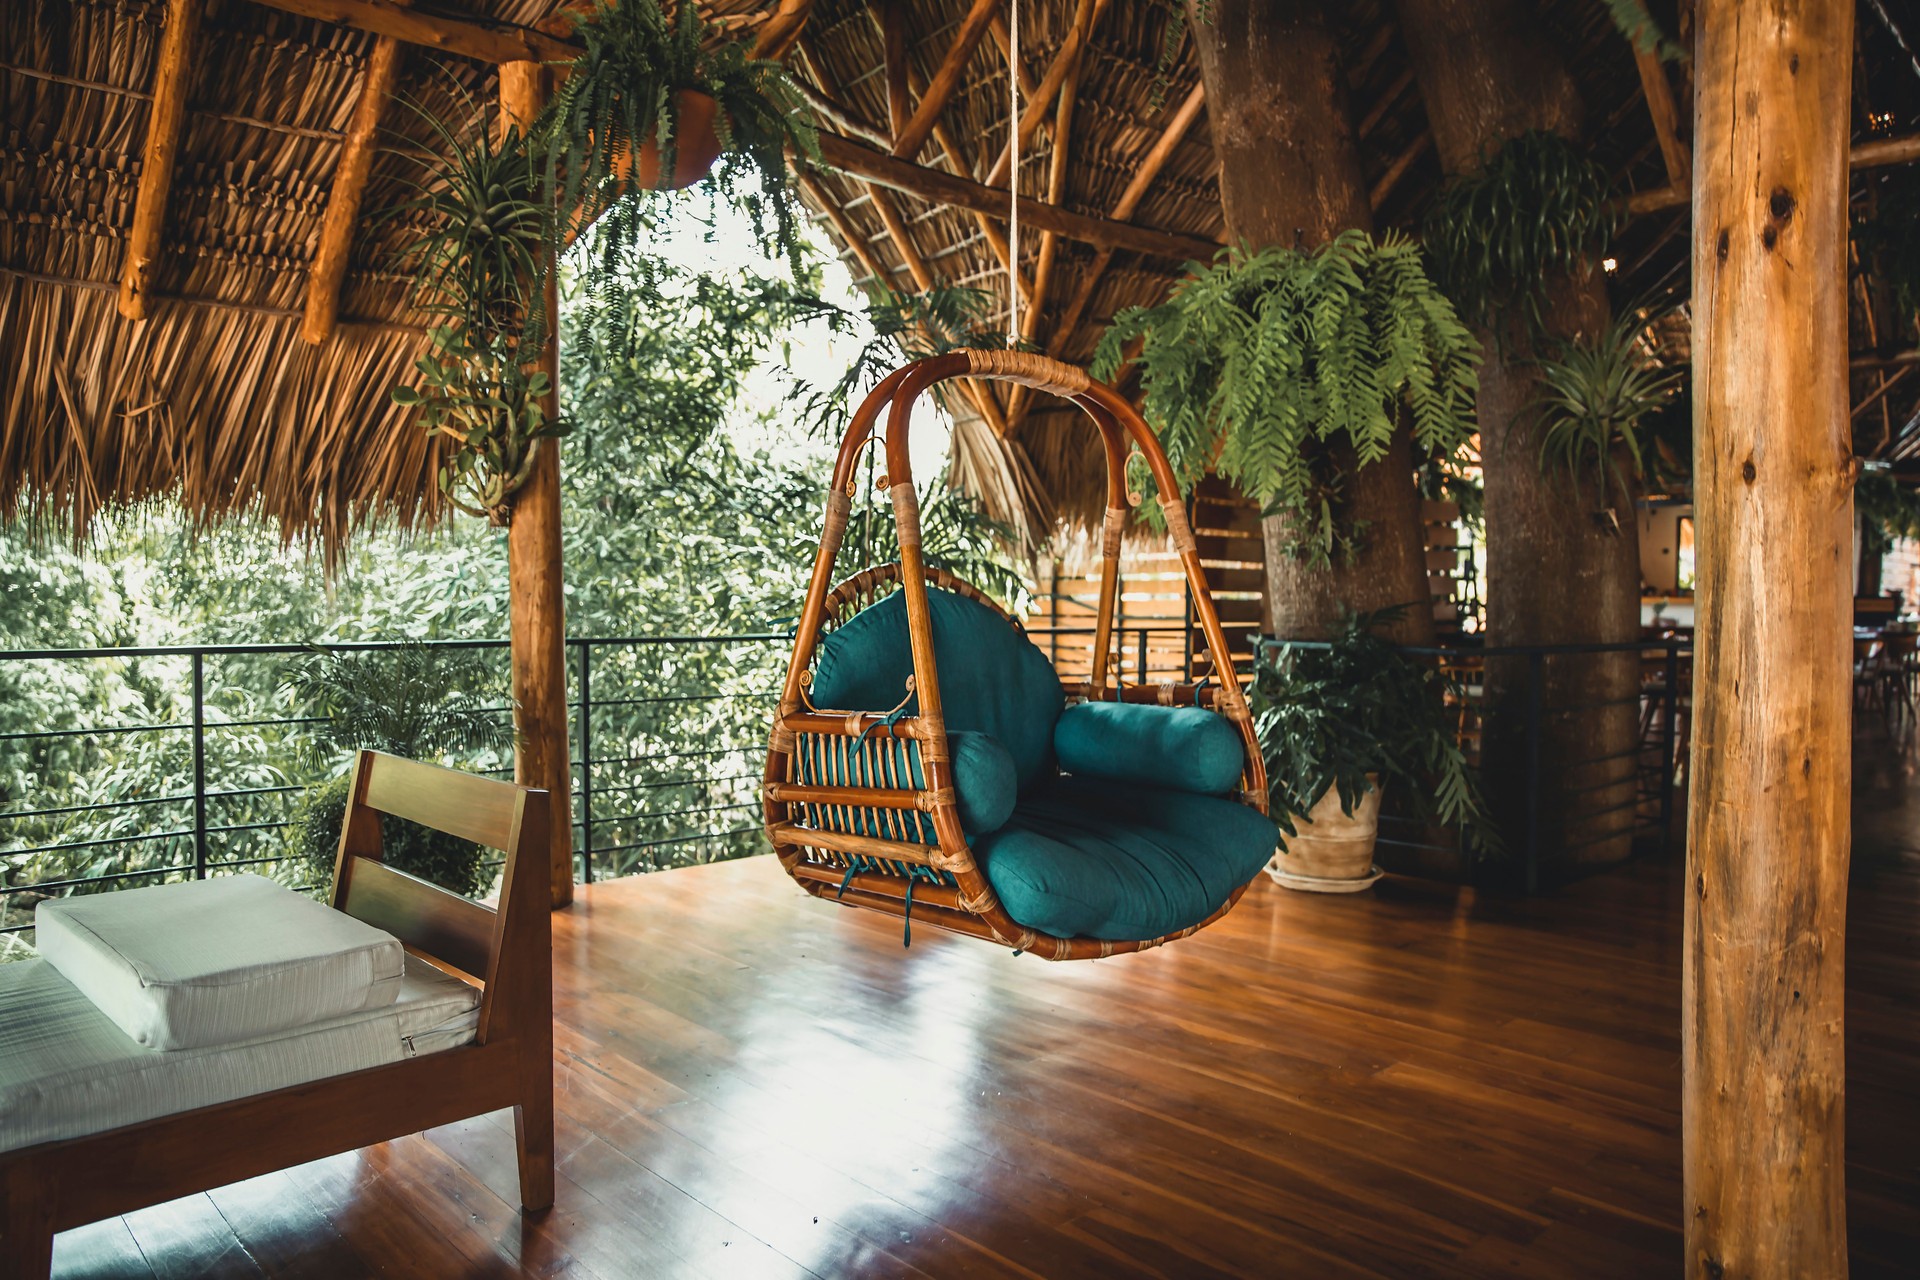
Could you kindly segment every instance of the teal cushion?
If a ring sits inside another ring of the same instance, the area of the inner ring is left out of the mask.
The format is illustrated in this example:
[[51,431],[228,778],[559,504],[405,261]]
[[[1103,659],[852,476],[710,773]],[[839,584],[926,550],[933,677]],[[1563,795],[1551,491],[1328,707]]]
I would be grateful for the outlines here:
[[[1053,728],[1064,704],[1062,687],[1044,653],[998,613],[980,602],[940,589],[928,590],[943,713],[949,730],[984,732],[1000,742],[1012,757],[1021,793],[1052,772]],[[898,591],[864,610],[821,640],[809,696],[817,708],[847,711],[885,711],[900,703],[913,668],[903,591]],[[907,709],[917,712],[917,698]]]
[[[1004,747],[990,735],[969,731],[948,731],[948,741],[958,817],[964,832],[970,837],[989,833],[1003,826],[1015,808],[1017,785],[1013,760]],[[901,781],[897,773],[890,778],[885,770],[871,766],[865,755],[857,755],[844,771],[837,760],[826,752],[827,739],[821,735],[808,735],[802,739],[797,764],[797,780],[808,785],[888,787]],[[925,788],[917,741],[887,742],[888,747],[899,752],[912,787]],[[901,811],[908,829],[918,831],[917,840],[932,843],[931,821],[914,811]],[[862,820],[858,834],[882,836],[887,832],[866,829],[870,825]]]
[[1056,936],[1139,941],[1178,932],[1204,921],[1263,868],[1278,844],[1276,824],[1254,809],[1223,798],[1133,784],[1067,777],[1053,780],[1022,799],[1008,824],[974,844],[975,856],[1008,913],[1021,924]]
[[1245,761],[1241,736],[1230,722],[1216,713],[1196,707],[1185,708],[1092,701],[1067,708],[1055,726],[1054,745],[1060,767],[1070,774],[1160,786],[1197,793],[1216,795],[1236,789]]

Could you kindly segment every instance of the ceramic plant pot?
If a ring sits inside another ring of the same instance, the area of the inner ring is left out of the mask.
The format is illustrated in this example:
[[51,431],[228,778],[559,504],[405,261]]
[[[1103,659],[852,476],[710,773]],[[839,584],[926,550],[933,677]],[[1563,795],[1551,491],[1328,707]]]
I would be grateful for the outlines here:
[[1373,863],[1383,789],[1376,778],[1350,814],[1343,813],[1338,789],[1330,789],[1312,809],[1308,820],[1294,816],[1299,835],[1285,838],[1284,845],[1269,862],[1267,873],[1278,885],[1305,892],[1346,893],[1366,890],[1384,874]]
[[632,173],[635,186],[653,190],[669,190],[685,188],[704,178],[720,155],[721,147],[717,131],[717,102],[712,96],[696,90],[682,89],[674,94],[675,125],[673,167],[671,174],[663,174],[661,168],[661,149],[657,136],[651,137],[634,153]]

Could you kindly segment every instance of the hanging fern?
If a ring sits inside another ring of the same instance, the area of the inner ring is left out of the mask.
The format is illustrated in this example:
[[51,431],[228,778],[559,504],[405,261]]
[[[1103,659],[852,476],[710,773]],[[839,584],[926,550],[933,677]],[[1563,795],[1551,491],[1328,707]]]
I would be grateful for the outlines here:
[[1909,167],[1892,169],[1868,184],[1873,197],[1868,211],[1854,221],[1854,238],[1867,269],[1889,289],[1899,313],[1898,323],[1905,328],[1920,327],[1920,170]]
[[1551,276],[1591,272],[1623,216],[1610,199],[1606,171],[1562,136],[1546,131],[1531,131],[1509,140],[1474,174],[1453,178],[1442,188],[1428,214],[1423,235],[1439,283],[1470,323],[1499,331],[1500,319],[1517,307],[1534,334],[1542,331],[1541,284]]
[[1478,360],[1477,345],[1447,300],[1428,278],[1414,243],[1391,234],[1379,241],[1351,229],[1316,250],[1280,248],[1225,253],[1211,268],[1191,263],[1188,275],[1160,306],[1124,311],[1102,338],[1093,360],[1096,377],[1112,378],[1127,344],[1139,336],[1145,412],[1161,438],[1183,493],[1212,468],[1294,524],[1297,556],[1321,566],[1354,552],[1362,534],[1341,511],[1341,476],[1327,459],[1330,444],[1349,444],[1360,466],[1382,458],[1404,414],[1422,451],[1452,454],[1472,436]]
[[650,140],[658,145],[662,175],[673,173],[679,142],[676,94],[689,90],[710,95],[717,104],[715,123],[722,153],[708,182],[746,210],[761,246],[780,251],[798,274],[804,253],[799,209],[785,162],[789,146],[808,159],[819,159],[817,132],[802,94],[779,62],[753,58],[744,38],[717,38],[694,4],[679,4],[670,18],[655,0],[597,1],[574,22],[583,50],[570,64],[539,125],[548,178],[581,223],[609,214],[610,233],[602,242],[610,259],[621,258],[626,245],[646,233],[646,192],[619,172],[620,162]]
[[1920,494],[1900,484],[1885,468],[1885,464],[1870,464],[1858,477],[1854,491],[1854,502],[1861,522],[1862,538],[1868,555],[1876,556],[1886,554],[1895,541],[1920,539]]
[[1594,341],[1564,344],[1556,356],[1538,361],[1538,405],[1542,418],[1540,461],[1543,470],[1556,464],[1571,472],[1578,493],[1583,474],[1590,474],[1602,506],[1616,484],[1623,500],[1630,496],[1630,483],[1618,464],[1617,449],[1625,452],[1636,476],[1646,473],[1654,457],[1654,446],[1642,438],[1641,422],[1676,396],[1683,378],[1682,371],[1664,367],[1645,350],[1639,338],[1649,321],[1633,312],[1621,317]]

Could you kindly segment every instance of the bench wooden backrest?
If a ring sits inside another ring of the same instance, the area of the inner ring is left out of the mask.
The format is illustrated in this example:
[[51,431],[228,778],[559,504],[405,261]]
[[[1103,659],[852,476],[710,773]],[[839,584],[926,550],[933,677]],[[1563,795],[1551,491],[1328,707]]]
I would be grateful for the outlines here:
[[[395,935],[410,951],[484,982],[479,1038],[484,1043],[531,1017],[550,1018],[551,946],[548,879],[549,797],[544,791],[365,750],[358,756],[341,836],[331,900],[335,908]],[[395,816],[505,853],[502,884],[497,906],[478,903],[383,863],[381,815]]]

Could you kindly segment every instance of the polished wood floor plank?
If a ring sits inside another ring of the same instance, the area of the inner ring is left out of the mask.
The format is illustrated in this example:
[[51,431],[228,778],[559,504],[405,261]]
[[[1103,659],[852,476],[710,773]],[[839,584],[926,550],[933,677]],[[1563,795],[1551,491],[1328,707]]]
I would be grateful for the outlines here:
[[[1644,862],[1529,901],[1390,877],[1371,894],[1328,899],[1257,885],[1227,921],[1172,948],[1062,967],[922,930],[903,951],[899,923],[801,897],[768,861],[755,860],[593,885],[555,919],[558,1200],[546,1215],[519,1215],[510,1116],[500,1112],[62,1235],[55,1260],[63,1277],[155,1275],[649,1277],[963,1277],[991,1280],[1222,1276],[1592,1278],[1672,1273],[1679,1260],[1679,869]],[[1855,1278],[1911,1276],[1920,1246],[1920,896],[1920,758],[1882,753],[1861,770],[1849,947],[1849,1211]]]

